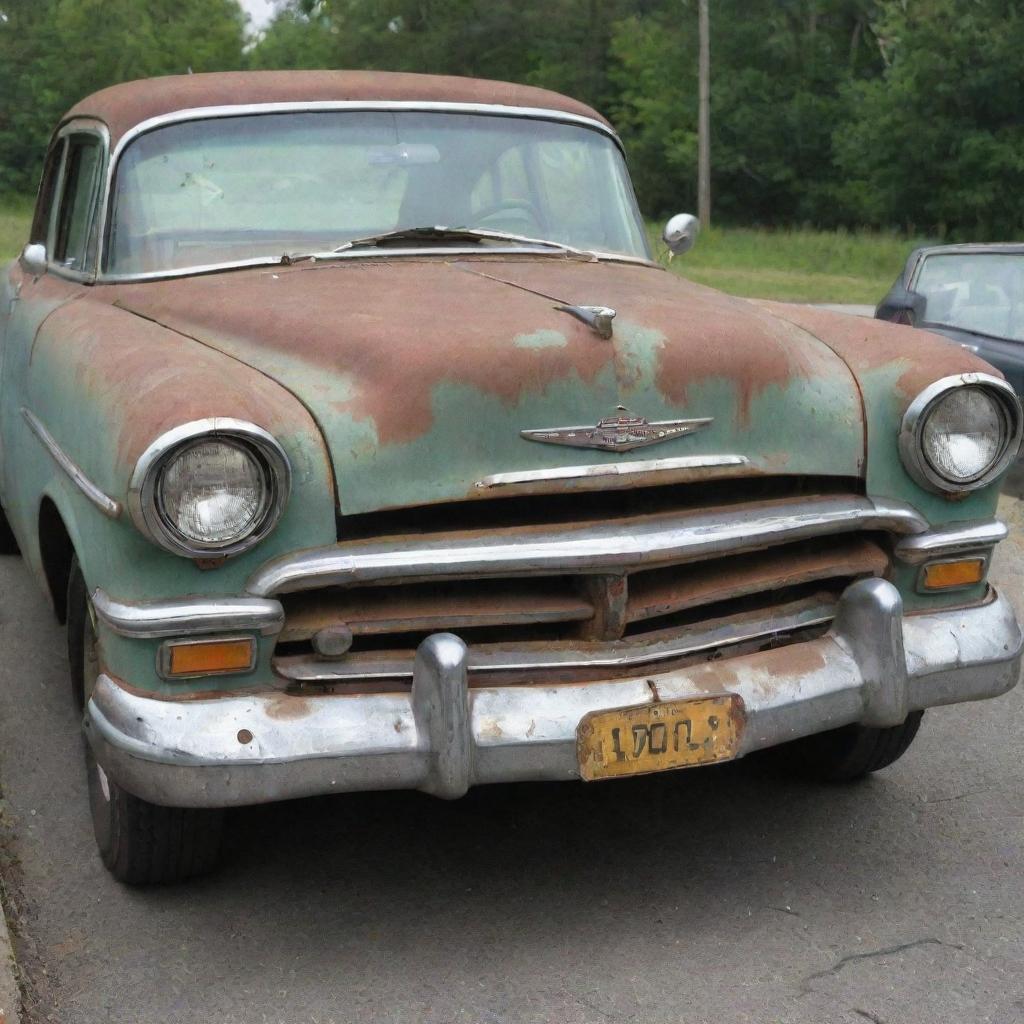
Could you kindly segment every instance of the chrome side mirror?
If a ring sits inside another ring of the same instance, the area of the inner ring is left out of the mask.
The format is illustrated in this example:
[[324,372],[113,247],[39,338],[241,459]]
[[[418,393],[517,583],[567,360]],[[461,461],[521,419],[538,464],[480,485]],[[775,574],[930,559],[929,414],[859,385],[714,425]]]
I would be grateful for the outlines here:
[[674,216],[667,222],[662,234],[662,238],[672,255],[681,255],[689,251],[694,245],[700,230],[700,221],[691,214],[682,213]]
[[46,273],[48,259],[45,245],[38,243],[29,243],[23,249],[20,258],[20,265],[30,276],[39,277]]

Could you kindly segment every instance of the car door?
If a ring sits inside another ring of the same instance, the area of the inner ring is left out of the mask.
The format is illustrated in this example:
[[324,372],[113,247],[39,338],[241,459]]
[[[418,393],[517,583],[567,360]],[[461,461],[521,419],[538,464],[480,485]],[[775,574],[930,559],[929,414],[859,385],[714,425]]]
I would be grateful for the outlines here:
[[107,155],[106,134],[99,126],[74,122],[61,130],[48,152],[29,242],[45,248],[45,262],[38,250],[31,261],[24,256],[12,264],[5,275],[0,342],[0,497],[17,534],[17,521],[31,513],[20,507],[14,462],[27,429],[25,406],[32,345],[41,324],[59,307],[82,296],[95,278],[98,246],[100,202]]

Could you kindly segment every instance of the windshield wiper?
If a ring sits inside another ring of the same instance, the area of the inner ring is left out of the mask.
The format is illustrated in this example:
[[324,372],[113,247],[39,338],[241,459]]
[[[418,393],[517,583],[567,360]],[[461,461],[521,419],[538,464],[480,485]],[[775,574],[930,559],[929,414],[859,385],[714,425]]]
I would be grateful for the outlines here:
[[435,225],[400,229],[350,240],[330,251],[300,254],[286,254],[282,262],[291,263],[306,259],[326,259],[342,256],[357,249],[378,247],[393,242],[461,242],[480,243],[490,241],[506,242],[549,248],[562,253],[585,257],[590,260],[595,260],[599,257],[594,252],[577,248],[559,242],[510,233],[471,228]]

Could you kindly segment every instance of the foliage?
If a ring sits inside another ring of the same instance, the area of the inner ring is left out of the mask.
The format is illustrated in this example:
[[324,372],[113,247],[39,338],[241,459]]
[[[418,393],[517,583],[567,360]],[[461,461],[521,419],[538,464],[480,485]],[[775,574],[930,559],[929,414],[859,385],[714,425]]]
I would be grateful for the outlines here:
[[[718,222],[766,225],[865,226],[959,237],[1011,237],[1024,229],[1024,0],[711,0],[713,209]],[[238,0],[0,0],[0,192],[26,192],[33,187],[46,138],[60,115],[82,95],[110,83],[147,75],[229,68],[351,67],[471,75],[525,82],[566,92],[598,107],[615,121],[625,141],[643,208],[657,215],[695,207],[697,92],[696,0],[277,0],[277,15],[264,33],[247,39]]]
[[34,189],[47,139],[61,116],[83,96],[113,83],[149,76],[239,68],[243,65],[244,16],[235,0],[0,0],[0,192],[28,192]]

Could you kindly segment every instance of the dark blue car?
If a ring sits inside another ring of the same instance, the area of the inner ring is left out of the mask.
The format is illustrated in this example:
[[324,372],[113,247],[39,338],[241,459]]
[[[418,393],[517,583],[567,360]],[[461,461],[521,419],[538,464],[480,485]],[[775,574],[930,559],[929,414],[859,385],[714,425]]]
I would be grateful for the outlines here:
[[976,353],[1001,371],[1019,395],[1024,394],[1024,244],[959,244],[917,248],[911,253],[902,273],[876,310],[876,318],[922,327],[945,336]]

